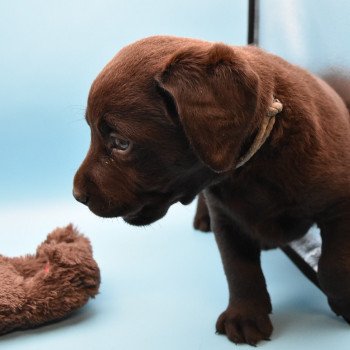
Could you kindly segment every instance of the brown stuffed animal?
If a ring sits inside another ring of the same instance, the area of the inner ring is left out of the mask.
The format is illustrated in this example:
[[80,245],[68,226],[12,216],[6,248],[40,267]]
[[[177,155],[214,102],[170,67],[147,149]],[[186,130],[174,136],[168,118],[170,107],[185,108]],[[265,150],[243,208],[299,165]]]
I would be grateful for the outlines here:
[[98,292],[100,281],[100,272],[97,264],[93,258],[91,245],[88,239],[79,233],[71,224],[66,227],[55,229],[37,249],[36,254],[15,258],[9,258],[0,255],[0,335],[16,329],[22,329],[35,327],[39,325],[61,319],[70,313],[86,304],[90,297],[94,297]]

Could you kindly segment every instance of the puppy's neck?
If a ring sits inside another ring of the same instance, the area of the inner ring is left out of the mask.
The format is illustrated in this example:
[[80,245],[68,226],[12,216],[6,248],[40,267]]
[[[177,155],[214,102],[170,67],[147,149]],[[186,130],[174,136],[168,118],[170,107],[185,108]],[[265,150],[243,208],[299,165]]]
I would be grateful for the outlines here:
[[268,109],[267,113],[262,122],[250,146],[246,152],[240,157],[236,166],[236,169],[242,166],[246,163],[255,155],[265,142],[269,136],[272,130],[275,123],[276,117],[283,109],[283,105],[279,100],[274,98],[272,103]]

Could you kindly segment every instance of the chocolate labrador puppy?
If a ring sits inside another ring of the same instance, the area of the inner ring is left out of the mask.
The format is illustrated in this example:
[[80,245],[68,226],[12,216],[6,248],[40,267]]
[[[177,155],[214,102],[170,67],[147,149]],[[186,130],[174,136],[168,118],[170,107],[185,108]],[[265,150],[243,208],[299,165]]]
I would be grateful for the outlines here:
[[203,192],[195,225],[202,230],[209,230],[208,208],[211,228],[214,232],[221,255],[229,287],[229,306],[218,318],[216,329],[235,343],[255,344],[259,341],[270,337],[272,330],[270,319],[271,305],[260,263],[261,248],[280,247],[295,239],[302,237],[315,222],[321,230],[323,244],[318,273],[319,281],[334,312],[350,321],[350,129],[349,112],[342,100],[326,83],[306,71],[256,47],[237,47],[191,39],[163,36],[156,36],[139,41],[124,48],[112,59],[94,81],[89,94],[86,119],[91,129],[91,144],[87,155],[74,179],[74,196],[96,214],[105,217],[122,217],[128,223],[134,225],[147,225],[163,217],[174,202],[190,203],[198,193]]

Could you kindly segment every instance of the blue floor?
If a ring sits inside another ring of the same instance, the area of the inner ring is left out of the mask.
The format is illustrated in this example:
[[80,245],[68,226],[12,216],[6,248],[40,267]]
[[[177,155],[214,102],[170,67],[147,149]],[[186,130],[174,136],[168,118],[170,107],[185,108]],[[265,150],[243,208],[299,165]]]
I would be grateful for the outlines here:
[[[102,279],[100,294],[85,307],[65,321],[33,330],[15,332],[0,338],[0,348],[5,349],[28,350],[67,349],[146,350],[165,349],[169,350],[218,349],[231,349],[236,347],[224,337],[215,334],[214,327],[217,316],[225,308],[227,299],[227,287],[213,235],[196,232],[190,227],[195,206],[174,205],[167,217],[147,228],[134,228],[118,220],[101,219],[94,216],[84,207],[70,200],[61,202],[35,204],[25,203],[20,206],[0,207],[2,228],[1,238],[2,254],[12,256],[33,252],[36,247],[55,226],[73,222],[90,238],[94,249],[94,255],[101,269]],[[272,320],[275,328],[271,342],[263,342],[259,346],[268,349],[307,349],[312,348],[329,349],[336,344],[338,349],[348,349],[350,338],[349,325],[332,314],[322,293],[307,280],[280,251],[263,252],[263,267],[273,305]]]

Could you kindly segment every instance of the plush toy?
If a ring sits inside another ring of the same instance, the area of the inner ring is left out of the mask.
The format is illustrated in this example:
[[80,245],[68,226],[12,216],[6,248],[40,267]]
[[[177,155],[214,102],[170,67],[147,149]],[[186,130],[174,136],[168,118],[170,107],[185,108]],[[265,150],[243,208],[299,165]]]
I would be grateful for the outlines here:
[[35,255],[28,255],[21,257],[9,258],[0,255],[0,335],[16,329],[32,328],[42,324],[58,320],[65,317],[70,313],[86,304],[90,297],[94,297],[98,292],[100,281],[100,274],[98,266],[92,255],[92,248],[88,239],[79,233],[73,226],[71,225],[64,228],[56,228],[38,248]]

